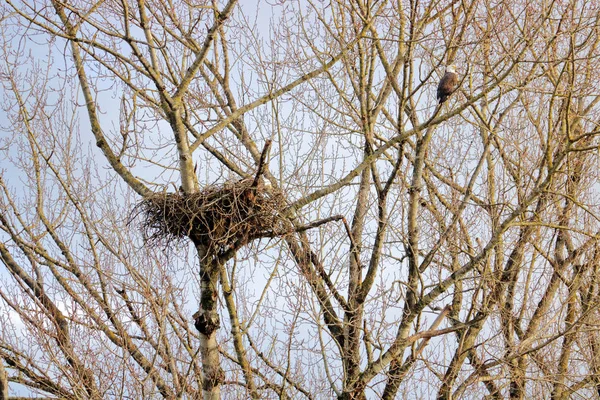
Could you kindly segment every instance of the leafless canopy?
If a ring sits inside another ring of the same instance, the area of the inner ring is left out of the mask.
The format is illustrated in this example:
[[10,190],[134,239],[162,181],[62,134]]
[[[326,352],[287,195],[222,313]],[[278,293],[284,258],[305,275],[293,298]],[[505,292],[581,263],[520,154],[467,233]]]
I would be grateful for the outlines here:
[[[68,399],[296,399],[439,398],[600,399],[600,84],[600,1],[592,0],[557,1],[407,0],[197,0],[5,0],[0,7],[0,399],[28,396]],[[435,98],[445,65],[460,65],[458,87],[442,105]]]

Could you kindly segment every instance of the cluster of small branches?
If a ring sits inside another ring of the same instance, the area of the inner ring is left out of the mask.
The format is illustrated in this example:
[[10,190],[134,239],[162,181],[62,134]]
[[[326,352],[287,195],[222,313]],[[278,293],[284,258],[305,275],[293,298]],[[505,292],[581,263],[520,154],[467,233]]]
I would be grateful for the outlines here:
[[239,181],[226,183],[221,186],[211,185],[198,192],[187,194],[182,192],[172,193],[156,193],[145,198],[134,208],[134,217],[141,217],[141,227],[145,240],[151,244],[170,244],[189,237],[195,244],[204,245],[213,249],[225,249],[257,238],[274,236],[289,231],[288,224],[282,213],[286,205],[282,192],[270,188],[266,190],[261,185],[255,186],[250,178]]

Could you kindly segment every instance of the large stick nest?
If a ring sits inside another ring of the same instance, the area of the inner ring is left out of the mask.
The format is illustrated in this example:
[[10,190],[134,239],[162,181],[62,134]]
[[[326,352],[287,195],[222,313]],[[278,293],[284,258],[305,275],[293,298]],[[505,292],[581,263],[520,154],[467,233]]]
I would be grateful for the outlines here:
[[282,235],[290,231],[290,222],[283,217],[282,212],[286,205],[283,194],[271,188],[267,191],[262,185],[254,186],[252,178],[240,181],[226,183],[221,186],[207,186],[200,192],[189,194],[181,193],[157,193],[146,198],[137,205],[134,212],[136,216],[142,216],[142,231],[146,240],[152,243],[168,244],[188,237],[197,245],[204,245],[216,251],[234,247],[256,238]]

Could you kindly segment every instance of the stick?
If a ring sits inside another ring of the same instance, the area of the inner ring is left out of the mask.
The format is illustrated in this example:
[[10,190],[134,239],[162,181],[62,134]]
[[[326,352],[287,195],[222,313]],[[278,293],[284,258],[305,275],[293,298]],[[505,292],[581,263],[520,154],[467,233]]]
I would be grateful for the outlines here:
[[264,172],[267,163],[265,162],[268,151],[272,143],[272,139],[268,139],[265,143],[265,145],[262,151],[257,171],[256,175],[253,182],[251,186],[252,189],[255,189],[258,185],[260,177]]

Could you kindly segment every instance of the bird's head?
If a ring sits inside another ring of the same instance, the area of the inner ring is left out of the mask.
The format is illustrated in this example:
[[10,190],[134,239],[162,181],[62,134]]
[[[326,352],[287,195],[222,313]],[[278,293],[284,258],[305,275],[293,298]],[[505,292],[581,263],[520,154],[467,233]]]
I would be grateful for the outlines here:
[[446,69],[447,72],[456,73],[456,65],[454,64],[450,65],[448,65]]

